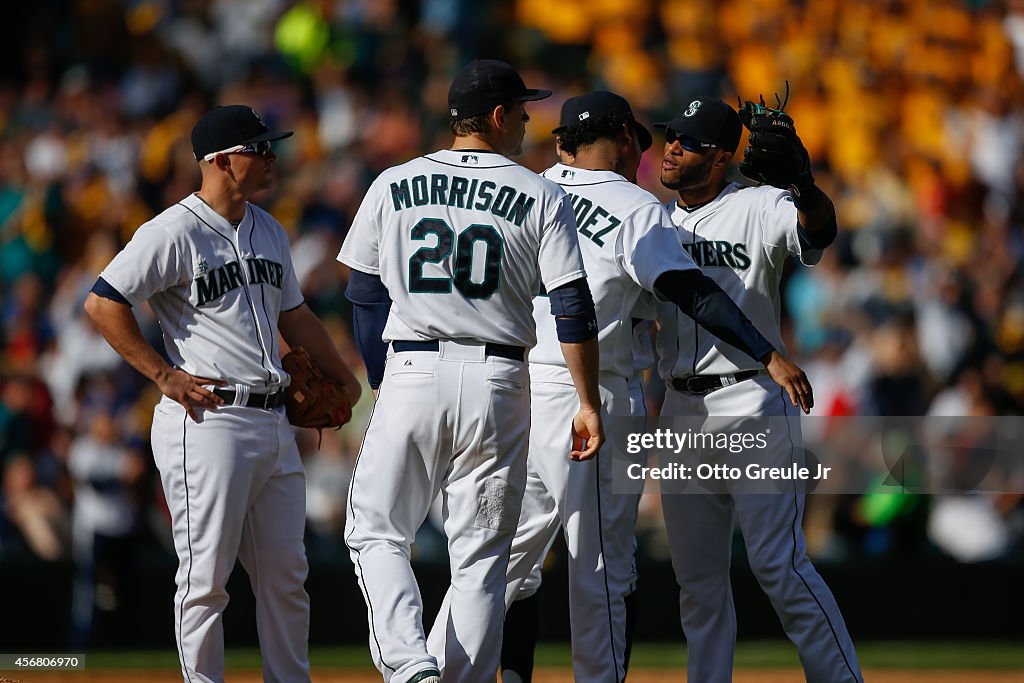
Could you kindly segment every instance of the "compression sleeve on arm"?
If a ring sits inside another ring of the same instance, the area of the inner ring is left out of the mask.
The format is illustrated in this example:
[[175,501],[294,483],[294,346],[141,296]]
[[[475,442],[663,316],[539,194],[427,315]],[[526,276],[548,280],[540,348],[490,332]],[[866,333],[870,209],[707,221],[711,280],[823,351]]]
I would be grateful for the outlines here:
[[746,353],[759,362],[774,349],[734,302],[714,281],[699,270],[673,270],[662,274],[654,284],[660,295],[676,304],[680,310],[717,337]]
[[374,389],[378,389],[383,379],[387,354],[387,343],[383,341],[382,336],[392,302],[388,293],[379,276],[369,274],[352,269],[346,290],[346,297],[353,305],[353,323],[355,340],[364,361],[370,386]]
[[131,306],[130,302],[115,288],[100,276],[92,287],[91,292],[101,297],[126,305]]
[[598,328],[594,303],[586,278],[579,278],[548,292],[552,313],[555,317],[556,330],[559,341],[565,343],[578,343],[586,341],[597,336]]

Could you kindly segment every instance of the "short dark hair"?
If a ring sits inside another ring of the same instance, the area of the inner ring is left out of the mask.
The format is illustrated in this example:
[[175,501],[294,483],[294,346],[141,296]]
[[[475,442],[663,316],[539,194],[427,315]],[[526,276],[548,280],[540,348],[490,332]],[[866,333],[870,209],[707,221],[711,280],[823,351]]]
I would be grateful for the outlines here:
[[589,146],[601,139],[615,139],[625,124],[631,121],[630,115],[625,112],[612,112],[593,116],[577,124],[563,128],[557,134],[561,149],[571,155],[575,156],[580,148]]
[[450,129],[453,135],[460,137],[475,134],[487,133],[490,129],[490,117],[493,110],[483,114],[457,119],[451,119],[449,122]]

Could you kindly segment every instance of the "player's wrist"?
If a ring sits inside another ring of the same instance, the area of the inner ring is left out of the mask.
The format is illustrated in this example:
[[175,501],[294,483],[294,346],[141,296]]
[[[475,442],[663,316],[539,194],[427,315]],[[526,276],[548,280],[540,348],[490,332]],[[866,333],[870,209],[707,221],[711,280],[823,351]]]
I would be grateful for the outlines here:
[[795,185],[791,188],[795,207],[800,211],[805,212],[814,210],[821,204],[825,197],[825,193],[821,189],[817,187],[812,178],[809,183],[805,183],[801,186]]
[[157,385],[162,386],[168,382],[178,370],[178,368],[168,365],[164,365],[164,366],[157,368],[153,375],[152,379]]

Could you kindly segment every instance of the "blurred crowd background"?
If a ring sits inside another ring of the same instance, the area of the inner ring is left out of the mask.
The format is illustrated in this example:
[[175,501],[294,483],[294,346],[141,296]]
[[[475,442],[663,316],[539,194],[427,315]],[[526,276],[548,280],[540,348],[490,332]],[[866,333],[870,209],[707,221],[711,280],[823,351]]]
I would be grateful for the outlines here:
[[[1020,415],[1024,406],[1024,154],[1024,0],[520,0],[482,3],[475,0],[35,0],[6,7],[7,38],[0,44],[0,327],[0,561],[75,561],[74,634],[85,643],[95,615],[117,605],[117,575],[149,557],[172,557],[167,514],[150,456],[149,425],[158,390],[121,362],[83,315],[81,304],[99,272],[142,223],[199,186],[188,136],[197,117],[213,104],[247,103],[273,126],[297,131],[277,145],[279,182],[259,199],[290,232],[296,269],[308,302],[328,323],[351,367],[363,367],[350,338],[344,275],[334,258],[367,187],[382,169],[449,144],[445,99],[452,75],[473,57],[498,57],[517,65],[529,86],[551,88],[556,96],[532,105],[523,164],[539,172],[555,161],[551,131],[564,98],[595,88],[625,94],[642,121],[666,120],[698,94],[770,101],[790,87],[789,109],[814,163],[815,178],[837,203],[841,234],[819,267],[790,271],[784,286],[785,332],[790,354],[807,370],[816,391],[816,415]],[[807,525],[811,552],[820,563],[927,556],[939,561],[1021,561],[1024,522],[1019,494],[895,496],[881,490],[860,495],[809,498]],[[341,535],[347,481],[370,407],[364,399],[352,424],[338,432],[300,434],[308,475],[308,546],[312,562],[348,562]],[[664,558],[657,496],[643,497],[641,552]],[[640,183],[666,200],[671,196],[658,182],[661,147],[656,143],[641,166]],[[421,560],[443,559],[443,538],[428,525],[416,547]],[[145,307],[137,312],[149,339],[159,347],[159,331]],[[652,412],[659,407],[658,381],[650,381]]]

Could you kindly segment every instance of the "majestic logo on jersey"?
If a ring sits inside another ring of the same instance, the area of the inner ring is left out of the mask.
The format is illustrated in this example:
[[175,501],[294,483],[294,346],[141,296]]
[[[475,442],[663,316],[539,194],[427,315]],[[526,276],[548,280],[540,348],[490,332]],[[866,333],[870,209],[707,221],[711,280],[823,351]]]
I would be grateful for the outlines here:
[[[220,298],[229,292],[242,286],[245,282],[239,262],[231,261],[210,271],[204,259],[199,263],[205,267],[202,273],[197,265],[197,274],[194,280],[196,306],[200,306]],[[282,287],[283,267],[280,263],[258,258],[245,259],[250,285],[268,284],[278,289]]]
[[502,186],[499,190],[495,181],[438,174],[433,174],[428,178],[425,174],[390,184],[391,197],[395,211],[399,211],[415,206],[438,205],[487,211],[520,227],[535,203],[535,198],[508,186]]
[[702,267],[727,267],[737,270],[743,271],[750,268],[751,262],[745,243],[732,243],[725,241],[702,241],[694,243],[685,243],[683,246],[698,266]]
[[698,100],[694,100],[689,104],[687,109],[684,111],[683,116],[687,117],[691,117],[695,115],[700,108],[702,103]]
[[600,247],[605,245],[605,236],[621,224],[621,220],[611,214],[601,206],[595,206],[591,200],[574,194],[568,194],[572,205],[576,220],[578,230],[580,235],[587,237]]

